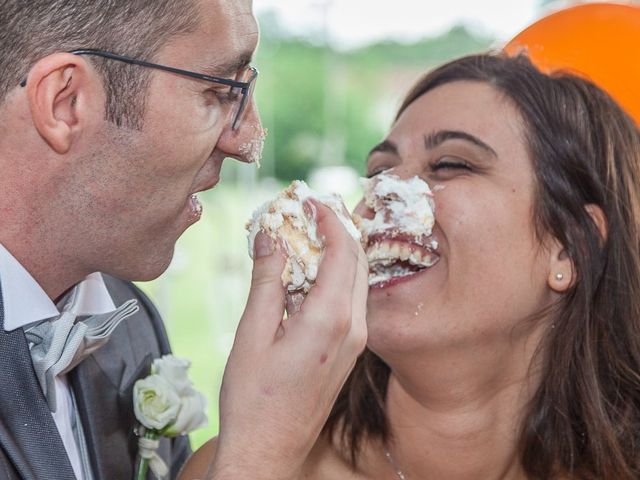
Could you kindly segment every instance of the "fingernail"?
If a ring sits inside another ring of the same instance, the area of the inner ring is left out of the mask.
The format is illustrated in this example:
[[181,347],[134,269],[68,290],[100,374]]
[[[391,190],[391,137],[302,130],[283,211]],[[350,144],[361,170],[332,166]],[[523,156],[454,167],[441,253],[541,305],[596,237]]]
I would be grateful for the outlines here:
[[268,256],[272,254],[274,250],[274,242],[269,236],[262,232],[259,232],[256,236],[254,242],[254,257],[259,258]]

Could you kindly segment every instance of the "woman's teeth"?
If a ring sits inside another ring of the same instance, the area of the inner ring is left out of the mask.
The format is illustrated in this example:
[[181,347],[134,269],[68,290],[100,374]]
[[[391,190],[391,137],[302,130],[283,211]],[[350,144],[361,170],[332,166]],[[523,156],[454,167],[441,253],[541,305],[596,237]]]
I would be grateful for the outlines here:
[[382,283],[391,279],[411,275],[434,265],[439,259],[438,255],[433,251],[429,249],[418,245],[395,241],[382,241],[370,245],[367,250],[367,255],[370,267],[369,280],[369,285],[374,285]]
[[370,263],[382,263],[391,264],[399,261],[406,261],[413,265],[426,267],[433,266],[437,257],[434,253],[421,247],[404,243],[385,241],[371,245],[367,250],[367,256]]

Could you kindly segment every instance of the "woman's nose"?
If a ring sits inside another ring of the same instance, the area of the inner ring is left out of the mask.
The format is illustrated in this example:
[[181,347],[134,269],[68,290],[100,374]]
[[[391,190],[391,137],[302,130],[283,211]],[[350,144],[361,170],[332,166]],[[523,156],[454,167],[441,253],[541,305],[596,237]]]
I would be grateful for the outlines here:
[[372,220],[375,216],[375,212],[371,207],[367,206],[364,198],[362,198],[353,210],[353,214],[357,215],[365,219]]
[[394,175],[404,180],[409,179],[417,175],[423,177],[421,174],[422,173],[419,167],[407,163],[403,163],[384,171],[384,173],[390,175]]

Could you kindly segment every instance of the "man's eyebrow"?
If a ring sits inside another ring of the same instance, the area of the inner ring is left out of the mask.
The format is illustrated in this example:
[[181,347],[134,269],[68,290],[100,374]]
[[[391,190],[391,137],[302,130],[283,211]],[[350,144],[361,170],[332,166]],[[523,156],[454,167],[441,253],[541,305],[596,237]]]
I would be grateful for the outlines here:
[[221,78],[231,77],[235,77],[239,70],[243,69],[251,63],[253,56],[252,52],[247,52],[230,61],[215,64],[203,65],[200,69],[201,72],[210,76],[223,77]]
[[448,130],[441,130],[424,136],[424,141],[426,149],[432,149],[449,140],[461,140],[469,142],[485,150],[497,158],[497,153],[487,144],[476,137],[464,131]]
[[372,148],[368,155],[368,157],[377,152],[386,153],[391,153],[397,155],[398,152],[397,147],[394,143],[388,140],[384,140]]

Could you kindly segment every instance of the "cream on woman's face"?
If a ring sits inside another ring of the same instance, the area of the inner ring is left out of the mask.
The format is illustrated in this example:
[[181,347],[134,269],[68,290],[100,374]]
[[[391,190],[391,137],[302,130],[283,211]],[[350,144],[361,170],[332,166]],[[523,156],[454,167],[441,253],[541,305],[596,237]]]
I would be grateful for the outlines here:
[[[552,301],[546,283],[549,261],[535,234],[532,220],[534,173],[525,145],[523,127],[519,113],[507,98],[485,83],[460,81],[443,85],[421,96],[404,111],[384,141],[371,152],[367,167],[369,176],[384,171],[406,178],[418,175],[432,187],[437,216],[432,233],[437,240],[438,263],[417,273],[370,289],[368,305],[369,346],[376,352],[459,346],[466,348],[483,343],[513,339],[514,327]],[[370,219],[374,213],[361,202],[355,212]]]
[[373,212],[373,218],[362,218],[358,223],[363,235],[363,243],[369,263],[369,285],[375,288],[381,288],[393,282],[397,282],[432,266],[438,261],[437,250],[437,241],[432,235],[435,205],[433,201],[433,195],[428,184],[417,175],[404,179],[399,176],[383,172],[364,181],[364,205]]

